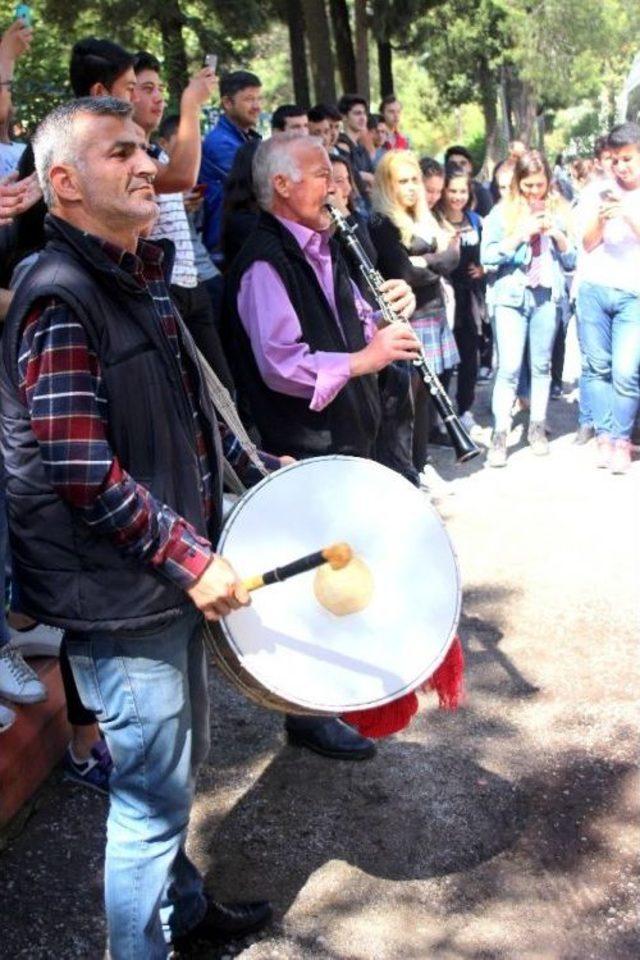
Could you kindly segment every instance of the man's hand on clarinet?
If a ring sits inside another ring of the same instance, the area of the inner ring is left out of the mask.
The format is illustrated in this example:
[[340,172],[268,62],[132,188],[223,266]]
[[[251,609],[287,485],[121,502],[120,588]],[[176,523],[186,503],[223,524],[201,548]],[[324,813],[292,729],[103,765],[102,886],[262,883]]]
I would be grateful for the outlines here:
[[232,567],[223,557],[215,555],[195,584],[186,591],[194,604],[204,615],[208,621],[217,621],[243,606],[250,605],[249,593],[242,584]]
[[397,360],[416,360],[420,354],[420,344],[410,326],[402,323],[393,323],[377,331],[364,349],[350,355],[350,372],[352,377],[378,372],[384,368],[390,363]]
[[392,307],[395,312],[402,316],[405,320],[409,320],[415,311],[416,305],[416,301],[415,296],[409,285],[404,280],[398,279],[389,279],[384,282],[380,288],[384,296],[385,301]]

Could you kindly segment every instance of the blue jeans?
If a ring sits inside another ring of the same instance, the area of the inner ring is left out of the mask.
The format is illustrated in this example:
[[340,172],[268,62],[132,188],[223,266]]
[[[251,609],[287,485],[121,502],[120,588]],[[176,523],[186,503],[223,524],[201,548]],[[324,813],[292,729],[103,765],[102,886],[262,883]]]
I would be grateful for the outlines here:
[[539,287],[525,290],[523,304],[518,307],[495,305],[494,322],[498,356],[498,366],[492,399],[495,430],[499,432],[509,431],[511,422],[511,411],[522,366],[525,345],[528,340],[531,369],[531,401],[530,412],[531,422],[541,422],[545,420],[549,397],[551,356],[557,325],[557,305],[551,298],[550,289]]
[[167,627],[132,633],[67,633],[69,658],[83,706],[95,712],[115,765],[111,774],[105,869],[105,894],[110,957],[115,960],[165,960],[172,936],[187,932],[203,918],[206,908],[202,877],[183,852],[197,770],[209,750],[209,707],[201,615],[193,608]]
[[615,439],[629,439],[640,400],[640,296],[617,289],[585,282],[581,284],[578,293],[578,307],[580,322],[580,338],[584,360],[584,376],[596,433],[608,435]]

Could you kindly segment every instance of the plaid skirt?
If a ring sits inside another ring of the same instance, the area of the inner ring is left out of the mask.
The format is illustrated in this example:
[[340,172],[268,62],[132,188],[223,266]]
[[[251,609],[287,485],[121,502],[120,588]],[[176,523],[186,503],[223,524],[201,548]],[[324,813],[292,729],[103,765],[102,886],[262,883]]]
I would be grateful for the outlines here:
[[411,320],[412,327],[424,350],[427,360],[437,374],[454,367],[461,361],[453,334],[448,325],[445,308],[441,306],[434,306],[421,309]]

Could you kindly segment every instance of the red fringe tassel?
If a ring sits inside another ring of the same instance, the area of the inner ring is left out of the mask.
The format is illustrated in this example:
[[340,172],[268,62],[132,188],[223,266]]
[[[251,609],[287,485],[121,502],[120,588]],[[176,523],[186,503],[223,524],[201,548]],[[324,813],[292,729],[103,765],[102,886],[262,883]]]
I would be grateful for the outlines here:
[[[343,715],[342,719],[357,729],[361,735],[376,739],[389,736],[406,728],[410,723],[418,708],[418,699],[416,693],[412,692],[388,704],[371,709],[351,712]],[[432,689],[438,694],[440,709],[457,710],[463,696],[464,658],[460,639],[456,636],[443,662],[428,681],[424,683],[420,689],[424,691]]]

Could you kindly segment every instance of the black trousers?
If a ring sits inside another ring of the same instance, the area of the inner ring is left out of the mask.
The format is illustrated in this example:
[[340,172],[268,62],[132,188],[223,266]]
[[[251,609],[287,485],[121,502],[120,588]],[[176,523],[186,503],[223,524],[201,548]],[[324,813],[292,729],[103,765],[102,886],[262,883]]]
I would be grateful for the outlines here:
[[460,363],[458,367],[456,400],[459,415],[461,416],[472,408],[474,402],[478,368],[478,357],[480,342],[474,307],[473,295],[469,289],[456,287],[455,291],[456,303],[454,325],[454,335],[460,356]]
[[[434,426],[436,413],[432,398],[419,371],[414,367],[412,375],[412,388],[415,412],[413,443],[413,463],[416,470],[420,473],[427,462],[429,437]],[[450,369],[439,374],[439,379],[443,387],[447,392],[452,373]]]
[[59,664],[65,693],[67,709],[67,717],[70,724],[76,726],[88,726],[96,723],[96,718],[94,713],[86,709],[81,702],[68,657],[66,636],[63,636],[59,653]]

